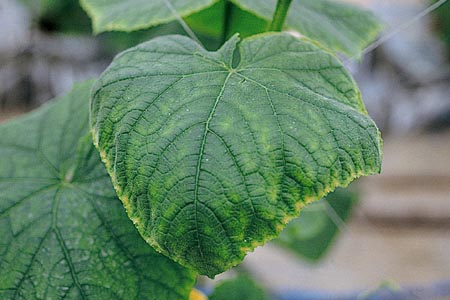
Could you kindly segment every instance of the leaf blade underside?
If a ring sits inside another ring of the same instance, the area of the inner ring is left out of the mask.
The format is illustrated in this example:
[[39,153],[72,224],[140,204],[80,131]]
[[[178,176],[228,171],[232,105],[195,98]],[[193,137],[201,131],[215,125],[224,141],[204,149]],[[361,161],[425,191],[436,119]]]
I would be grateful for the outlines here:
[[144,242],[128,218],[112,187],[110,179],[88,134],[88,110],[89,92],[93,82],[88,82],[76,86],[72,92],[26,116],[0,126],[0,158],[0,283],[0,299],[187,299],[196,278],[193,273],[157,253]]
[[154,0],[150,1],[134,0],[123,1],[121,0],[80,0],[81,5],[92,19],[94,32],[98,33],[106,31],[118,30],[127,32],[147,28],[158,25],[168,23],[175,20],[180,17],[185,17],[207,8],[219,0],[185,0],[181,1],[165,0]]
[[[168,36],[155,39],[124,52],[115,59],[93,88],[91,107],[91,127],[93,138],[128,214],[145,240],[159,251],[182,264],[211,277],[239,263],[247,252],[275,237],[289,220],[297,216],[302,206],[325,195],[339,186],[345,186],[357,177],[379,172],[381,161],[381,140],[377,128],[364,109],[357,86],[336,58],[309,43],[284,33],[260,35],[240,41],[235,35],[218,52],[208,52],[186,37]],[[241,61],[232,63],[238,50]]]

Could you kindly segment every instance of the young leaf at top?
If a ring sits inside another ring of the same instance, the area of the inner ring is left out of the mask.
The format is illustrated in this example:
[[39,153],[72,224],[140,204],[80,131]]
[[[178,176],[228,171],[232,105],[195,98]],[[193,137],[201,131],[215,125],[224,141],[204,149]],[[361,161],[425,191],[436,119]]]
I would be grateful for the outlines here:
[[285,33],[270,33],[242,40],[235,36],[216,52],[209,52],[190,39],[182,36],[167,36],[154,39],[119,54],[93,87],[91,107],[91,127],[94,141],[113,180],[113,184],[129,215],[146,241],[158,250],[176,261],[211,277],[239,263],[247,252],[275,237],[290,219],[297,217],[302,206],[325,195],[339,186],[346,186],[356,177],[379,172],[381,163],[381,142],[378,130],[365,111],[357,85],[335,57],[307,42]]
[[88,104],[91,81],[77,86],[71,93],[27,116],[0,126],[0,250],[0,299],[149,299],[160,300],[187,299],[195,278],[193,273],[156,252],[144,242],[127,216],[111,185],[110,179],[88,134]]
[[92,19],[94,32],[99,33],[105,31],[117,30],[120,31],[131,31],[148,28],[156,25],[163,24],[176,20],[179,17],[184,17],[204,9],[214,4],[218,0],[151,0],[147,1],[137,0],[80,0],[80,3]]
[[[373,41],[381,29],[381,25],[375,16],[369,12],[352,5],[337,2],[329,0],[293,0],[290,7],[285,23],[286,27],[297,31],[307,37],[320,43],[325,47],[337,52],[341,52],[350,57],[358,57],[360,53],[367,45]],[[243,9],[267,20],[271,20],[276,6],[277,0],[230,0]],[[260,28],[260,32],[264,31],[267,28]]]
[[298,218],[290,222],[275,241],[275,243],[288,249],[304,258],[314,261],[318,260],[324,256],[328,250],[347,219],[350,215],[353,207],[357,200],[357,194],[349,188],[345,189],[338,189],[321,200],[305,207]]

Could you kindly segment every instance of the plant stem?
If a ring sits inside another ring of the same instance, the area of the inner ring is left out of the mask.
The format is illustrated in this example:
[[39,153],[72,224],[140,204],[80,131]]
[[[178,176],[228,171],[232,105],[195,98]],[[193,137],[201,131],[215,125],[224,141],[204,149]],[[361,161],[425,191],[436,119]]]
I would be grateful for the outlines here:
[[269,31],[282,31],[283,26],[292,0],[278,0],[277,3],[276,9],[274,13],[272,21],[269,27]]

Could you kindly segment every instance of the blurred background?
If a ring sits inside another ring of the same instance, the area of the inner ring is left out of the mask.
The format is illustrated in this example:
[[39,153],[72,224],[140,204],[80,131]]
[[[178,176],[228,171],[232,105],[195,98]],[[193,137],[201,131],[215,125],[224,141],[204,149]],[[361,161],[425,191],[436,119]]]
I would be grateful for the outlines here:
[[[426,0],[346,0],[372,10],[384,23],[385,29],[381,37],[394,34],[373,50],[367,51],[361,60],[342,58],[360,86],[366,107],[383,133],[384,143],[383,174],[358,181],[351,190],[312,207],[297,223],[303,229],[298,230],[293,226],[275,243],[270,243],[248,255],[240,270],[233,270],[212,281],[202,278],[199,282],[206,292],[217,282],[238,272],[249,273],[267,290],[278,299],[450,299],[450,1],[420,19],[413,19],[434,2]],[[68,91],[74,82],[98,76],[107,66],[115,54],[153,36],[168,33],[183,33],[179,24],[175,23],[130,34],[122,33],[108,33],[92,36],[89,19],[75,0],[0,0],[0,122],[35,108],[52,98]],[[218,48],[219,42],[208,38],[208,33],[200,33],[200,38],[209,49]],[[317,253],[301,247],[306,243],[319,243]],[[317,239],[317,233],[324,228],[327,233]]]

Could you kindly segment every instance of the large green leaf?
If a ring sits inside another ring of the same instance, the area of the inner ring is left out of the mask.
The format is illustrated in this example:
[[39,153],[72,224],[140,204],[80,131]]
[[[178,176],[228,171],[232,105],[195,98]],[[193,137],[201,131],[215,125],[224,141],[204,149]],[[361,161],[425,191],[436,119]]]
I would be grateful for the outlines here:
[[[351,57],[358,56],[362,49],[372,42],[381,29],[381,25],[372,13],[361,9],[355,6],[328,0],[293,0],[285,23],[287,28],[291,28],[312,39],[317,41],[327,48],[341,52]],[[275,9],[277,0],[230,0],[243,9],[252,13],[259,17],[271,20]],[[265,29],[261,27],[261,32]]]
[[336,58],[309,43],[284,33],[255,36],[241,41],[235,35],[218,52],[207,52],[191,39],[181,36],[160,37],[126,51],[117,57],[94,86],[91,107],[91,124],[94,141],[102,156],[117,192],[129,215],[145,240],[158,250],[178,262],[211,277],[240,262],[248,251],[276,236],[290,219],[296,217],[304,204],[319,199],[339,186],[345,186],[359,176],[379,172],[381,161],[379,132],[363,107],[357,86]]
[[90,82],[78,86],[68,95],[27,116],[0,126],[0,237],[0,299],[168,299],[187,299],[194,282],[194,274],[156,252],[143,241],[127,216],[111,185],[109,177],[88,134],[88,103]]
[[126,31],[130,31],[147,28],[157,25],[167,23],[175,20],[180,17],[184,17],[207,8],[219,0],[150,0],[80,0],[80,3],[92,19],[94,32],[99,32],[115,30]]
[[357,200],[357,194],[353,191],[349,189],[338,189],[330,194],[324,199],[309,205],[301,212],[300,217],[290,222],[275,241],[279,245],[284,247],[303,257],[312,261],[316,261],[323,257],[332,244],[337,235],[345,226],[345,222],[349,217],[353,207]]

